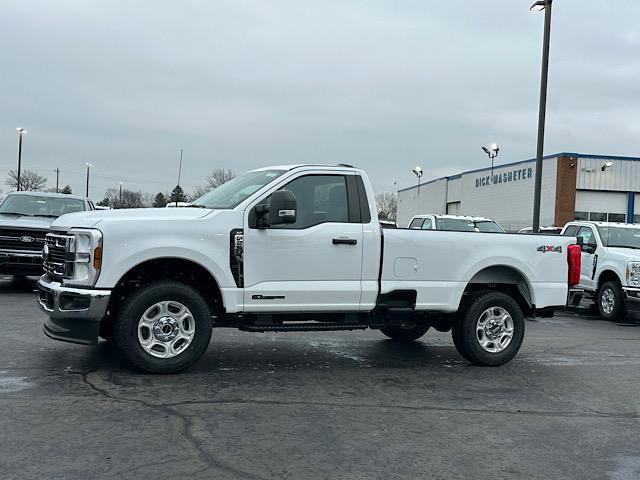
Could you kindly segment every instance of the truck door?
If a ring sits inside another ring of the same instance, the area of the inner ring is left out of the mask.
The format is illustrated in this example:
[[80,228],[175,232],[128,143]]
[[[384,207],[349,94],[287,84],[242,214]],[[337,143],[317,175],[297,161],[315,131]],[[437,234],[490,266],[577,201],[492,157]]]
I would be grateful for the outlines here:
[[252,216],[256,205],[269,205],[270,193],[250,206],[245,213],[244,258],[244,310],[248,312],[325,311],[357,311],[360,307],[363,243],[363,225],[360,220],[360,211],[354,174],[311,174],[302,172],[279,189],[292,191],[297,201],[296,219],[294,223],[276,225],[266,228],[257,228]]
[[595,233],[591,227],[583,226],[578,231],[577,236],[582,238],[583,241],[583,245],[581,257],[581,263],[580,286],[592,289],[596,288],[594,277],[594,273],[596,257],[597,242]]

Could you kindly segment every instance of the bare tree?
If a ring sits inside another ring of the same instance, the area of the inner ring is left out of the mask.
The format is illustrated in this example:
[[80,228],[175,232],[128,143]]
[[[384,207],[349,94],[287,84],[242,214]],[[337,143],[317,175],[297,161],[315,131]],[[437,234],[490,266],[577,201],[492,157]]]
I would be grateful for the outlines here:
[[141,208],[145,206],[143,192],[139,191],[133,191],[125,189],[122,190],[122,201],[120,204],[120,192],[119,188],[109,188],[105,193],[105,199],[99,203],[105,204],[114,208]]
[[[42,189],[45,185],[47,181],[47,178],[39,175],[35,172],[30,170],[22,170],[20,177],[20,186],[19,190],[26,191],[37,191]],[[16,170],[10,170],[8,174],[9,176],[5,184],[14,189],[18,189],[17,172]]]
[[210,191],[211,190],[204,185],[197,185],[188,196],[188,202],[192,202],[196,200],[204,195]]
[[396,193],[386,192],[378,193],[375,198],[377,206],[379,219],[382,220],[386,220],[395,222],[397,218],[397,197]]
[[218,187],[222,185],[232,179],[236,176],[232,170],[228,169],[219,169],[212,170],[212,172],[207,178],[206,184],[204,187],[208,191]]

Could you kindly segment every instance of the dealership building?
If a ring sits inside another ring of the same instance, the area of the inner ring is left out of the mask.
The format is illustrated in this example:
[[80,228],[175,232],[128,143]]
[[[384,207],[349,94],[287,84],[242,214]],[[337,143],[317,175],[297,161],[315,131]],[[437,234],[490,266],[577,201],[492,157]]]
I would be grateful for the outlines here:
[[[543,158],[540,226],[561,226],[574,219],[640,223],[640,158],[572,153],[560,153]],[[490,217],[503,226],[505,230],[512,231],[531,226],[532,218],[536,163],[535,158],[497,166],[463,172],[456,175],[440,178],[398,191],[398,203],[397,222],[400,227],[406,227],[415,214],[452,214]]]

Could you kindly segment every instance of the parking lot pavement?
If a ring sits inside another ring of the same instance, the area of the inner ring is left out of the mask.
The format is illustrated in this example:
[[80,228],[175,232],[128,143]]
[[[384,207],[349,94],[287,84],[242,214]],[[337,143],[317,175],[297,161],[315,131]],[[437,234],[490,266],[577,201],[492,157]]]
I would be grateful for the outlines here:
[[172,376],[145,375],[131,370],[107,343],[86,347],[51,341],[40,331],[43,317],[35,305],[34,282],[16,283],[0,278],[2,329],[0,337],[0,479],[159,478],[338,479],[485,479],[506,478],[549,479],[640,479],[640,323],[614,324],[571,312],[529,323],[523,351],[505,368],[472,367],[458,356],[448,334],[430,332],[419,342],[398,345],[376,332],[259,334],[216,329],[209,352],[190,372]]

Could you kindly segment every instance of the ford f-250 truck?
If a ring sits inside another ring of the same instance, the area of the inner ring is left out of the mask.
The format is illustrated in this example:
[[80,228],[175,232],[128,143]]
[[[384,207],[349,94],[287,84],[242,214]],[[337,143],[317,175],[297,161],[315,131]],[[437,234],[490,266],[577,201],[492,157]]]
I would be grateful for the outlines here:
[[555,306],[566,305],[572,283],[578,283],[580,250],[572,238],[381,228],[377,217],[373,189],[364,171],[348,166],[297,165],[263,168],[246,173],[204,195],[189,208],[120,210],[74,214],[57,219],[47,237],[44,255],[47,272],[39,282],[39,302],[47,316],[43,330],[50,338],[94,345],[100,336],[114,343],[134,365],[146,371],[164,373],[181,371],[196,362],[208,347],[213,327],[234,327],[251,332],[284,331],[380,329],[386,336],[399,341],[417,340],[431,328],[451,332],[458,351],[472,363],[490,366],[505,364],[517,354],[523,340],[526,314],[547,313]]
[[45,237],[53,220],[61,215],[74,212],[93,210],[93,203],[88,199],[80,196],[30,191],[11,192],[0,204],[0,274],[9,274],[18,278],[30,275],[39,276],[43,274],[42,252],[45,241]]
[[[579,238],[582,245],[580,288],[584,289],[586,295],[593,297],[603,319],[615,321],[623,319],[628,312],[640,313],[640,225],[632,224],[586,221],[574,221],[564,226],[563,235]],[[579,303],[580,296],[576,296],[576,303]]]

